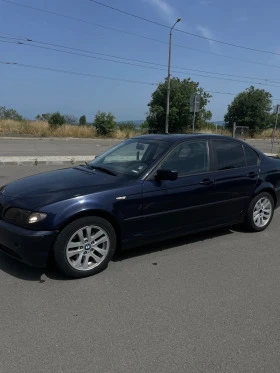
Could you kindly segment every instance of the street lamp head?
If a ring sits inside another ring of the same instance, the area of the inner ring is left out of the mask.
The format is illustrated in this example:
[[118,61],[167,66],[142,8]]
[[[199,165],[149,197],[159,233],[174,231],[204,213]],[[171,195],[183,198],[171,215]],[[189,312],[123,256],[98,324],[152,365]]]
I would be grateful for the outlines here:
[[181,18],[178,18],[176,23],[179,23],[181,20]]

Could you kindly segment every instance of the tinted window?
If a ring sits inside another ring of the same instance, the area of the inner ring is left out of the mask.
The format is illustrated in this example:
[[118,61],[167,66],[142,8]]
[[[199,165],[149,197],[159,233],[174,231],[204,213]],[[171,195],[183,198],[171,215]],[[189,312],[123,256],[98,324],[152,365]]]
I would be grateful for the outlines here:
[[200,173],[207,172],[209,168],[209,164],[208,147],[207,141],[194,141],[185,143],[177,147],[165,160],[161,165],[160,168],[165,169],[170,169],[177,170],[179,175],[197,174]]
[[169,142],[137,138],[135,139],[127,140],[104,153],[100,155],[87,165],[92,168],[94,168],[98,166],[114,173],[131,177],[136,178],[143,174],[148,167],[160,157],[165,152],[169,149],[170,145]]
[[259,158],[257,154],[254,150],[251,149],[246,146],[244,146],[245,153],[247,164],[247,166],[255,166],[259,164]]
[[212,143],[214,143],[214,149],[216,154],[217,164],[217,170],[224,170],[244,167],[246,166],[244,153],[242,144],[237,142],[231,141],[226,141],[216,140]]
[[140,143],[136,142],[132,142],[120,148],[114,152],[113,152],[104,159],[103,163],[122,162],[127,160],[132,161],[141,160],[148,146],[148,144]]

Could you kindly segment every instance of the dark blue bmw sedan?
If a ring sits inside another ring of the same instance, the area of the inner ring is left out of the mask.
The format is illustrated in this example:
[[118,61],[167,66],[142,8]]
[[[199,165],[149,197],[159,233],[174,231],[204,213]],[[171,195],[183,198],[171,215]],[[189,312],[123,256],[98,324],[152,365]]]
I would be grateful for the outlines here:
[[49,256],[53,255],[57,266],[65,275],[78,278],[96,274],[107,266],[117,247],[126,248],[137,246],[150,242],[221,226],[244,222],[250,231],[263,231],[269,224],[280,199],[280,161],[269,158],[241,141],[220,136],[202,135],[146,135],[127,140],[108,151],[87,164],[28,177],[11,183],[0,188],[0,250],[30,265],[42,267],[46,266]]

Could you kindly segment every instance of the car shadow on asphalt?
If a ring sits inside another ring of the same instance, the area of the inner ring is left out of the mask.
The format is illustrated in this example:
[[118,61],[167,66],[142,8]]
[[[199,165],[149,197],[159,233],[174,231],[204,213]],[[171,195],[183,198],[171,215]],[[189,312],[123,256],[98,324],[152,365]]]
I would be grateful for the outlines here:
[[218,228],[212,230],[191,234],[186,235],[166,240],[153,243],[122,251],[117,251],[112,260],[112,261],[116,262],[139,256],[146,255],[157,252],[169,250],[174,249],[179,246],[185,245],[189,245],[196,242],[203,241],[237,232],[243,232],[242,227],[236,226],[232,227],[228,227]]
[[[233,234],[237,232],[246,232],[241,226],[234,226],[232,227],[220,228],[209,231],[202,232],[194,234],[191,234],[154,243],[123,251],[117,251],[112,260],[112,261],[117,262],[131,258],[146,255],[157,252],[169,250],[174,250],[176,247],[184,245],[189,245],[196,242],[208,240],[226,235]],[[47,281],[43,278],[61,281],[69,281],[74,280],[60,274],[52,261],[49,264],[47,269],[41,268],[34,268],[24,264],[0,252],[0,271],[3,271],[12,276],[25,281],[32,281],[40,283]]]
[[70,280],[64,276],[59,274],[54,264],[50,263],[47,268],[37,268],[31,267],[5,254],[0,251],[0,271],[4,271],[10,275],[25,281],[34,281],[40,283],[44,283],[46,280],[43,278],[48,278],[56,280]]

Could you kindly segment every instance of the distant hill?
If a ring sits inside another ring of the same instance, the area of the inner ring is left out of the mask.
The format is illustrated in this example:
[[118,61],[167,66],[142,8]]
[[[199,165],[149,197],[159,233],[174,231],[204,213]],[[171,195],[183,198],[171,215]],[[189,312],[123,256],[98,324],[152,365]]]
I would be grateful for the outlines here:
[[220,126],[224,126],[225,124],[225,122],[223,121],[214,121],[213,123],[216,125]]
[[133,121],[135,125],[140,125],[145,121],[143,120],[135,120]]
[[133,122],[133,123],[135,126],[135,128],[139,129],[141,125],[144,121],[145,120],[123,120],[125,121],[121,121],[117,122],[118,124],[128,122]]
[[140,125],[145,121],[143,120],[125,120],[117,122],[118,123],[133,122],[136,126]]

